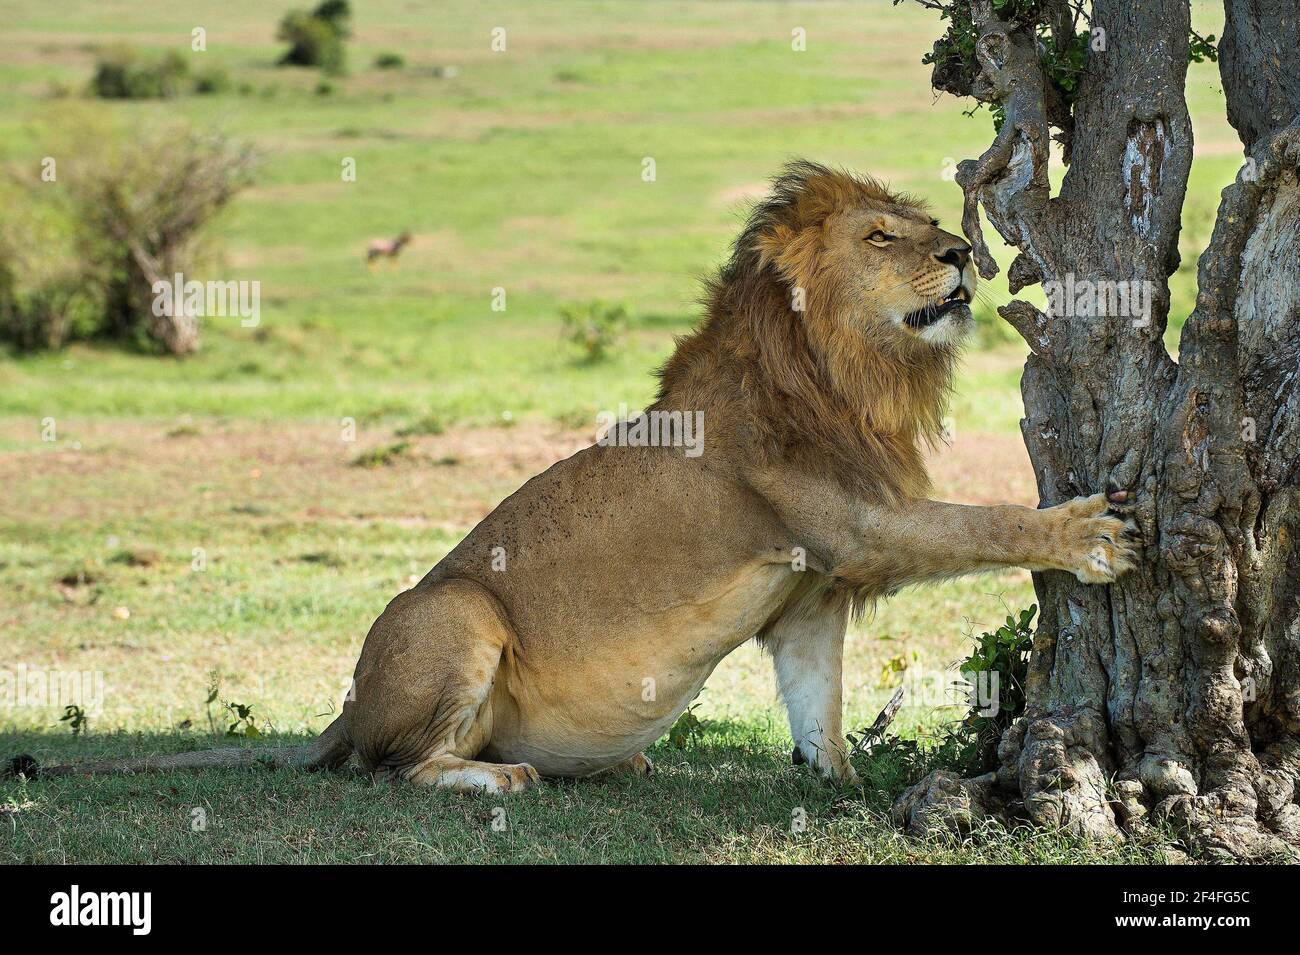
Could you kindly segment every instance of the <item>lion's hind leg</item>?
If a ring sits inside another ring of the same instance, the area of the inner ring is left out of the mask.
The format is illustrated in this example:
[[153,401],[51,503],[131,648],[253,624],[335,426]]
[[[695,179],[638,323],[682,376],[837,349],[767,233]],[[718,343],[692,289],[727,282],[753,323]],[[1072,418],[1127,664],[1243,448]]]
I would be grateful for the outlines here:
[[476,759],[492,742],[494,722],[493,692],[507,657],[513,653],[514,633],[497,599],[485,587],[471,581],[452,579],[413,589],[397,597],[375,623],[363,649],[354,684],[354,699],[345,704],[349,733],[364,766],[372,772],[422,785],[467,792],[501,793],[519,791],[540,781],[537,771],[527,763],[497,764]]
[[638,753],[603,771],[607,773],[624,775],[643,776],[652,775],[654,771],[653,762],[645,753]]
[[412,783],[463,792],[496,794],[521,791],[540,782],[539,774],[529,763],[497,764],[466,759],[451,755],[439,755],[430,757],[403,775]]

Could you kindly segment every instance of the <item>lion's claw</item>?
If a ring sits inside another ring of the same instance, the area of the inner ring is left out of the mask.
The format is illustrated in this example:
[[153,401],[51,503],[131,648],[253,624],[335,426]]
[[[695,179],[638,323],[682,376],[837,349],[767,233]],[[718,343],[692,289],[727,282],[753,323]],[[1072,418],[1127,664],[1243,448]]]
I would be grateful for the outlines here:
[[1116,511],[1105,493],[1076,498],[1062,506],[1063,568],[1074,573],[1081,582],[1092,584],[1110,583],[1136,566],[1138,547],[1138,528],[1132,518]]

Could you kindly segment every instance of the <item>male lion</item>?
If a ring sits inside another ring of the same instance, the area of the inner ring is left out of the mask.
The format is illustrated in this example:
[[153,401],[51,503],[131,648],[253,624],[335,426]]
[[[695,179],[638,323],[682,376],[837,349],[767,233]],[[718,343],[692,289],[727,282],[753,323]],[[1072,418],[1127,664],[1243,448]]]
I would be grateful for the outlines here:
[[544,776],[583,776],[618,767],[647,772],[651,764],[641,752],[674,723],[724,656],[754,637],[772,654],[799,761],[836,780],[853,780],[841,732],[841,656],[847,621],[855,608],[907,585],[1001,566],[1067,571],[1090,583],[1108,583],[1133,565],[1129,530],[1100,493],[1046,509],[962,506],[930,500],[920,443],[937,433],[958,344],[972,322],[968,306],[976,284],[967,242],[939,228],[916,200],[891,194],[870,179],[799,161],[785,168],[736,241],[731,259],[707,288],[707,321],[680,344],[664,369],[654,412],[704,413],[704,451],[686,455],[681,447],[594,445],[555,465],[507,498],[417,585],[396,597],[371,627],[356,667],[353,697],[316,742],[278,750],[230,750],[55,768],[60,773],[254,763],[335,768],[354,755],[364,769],[423,785],[492,792],[520,790]]

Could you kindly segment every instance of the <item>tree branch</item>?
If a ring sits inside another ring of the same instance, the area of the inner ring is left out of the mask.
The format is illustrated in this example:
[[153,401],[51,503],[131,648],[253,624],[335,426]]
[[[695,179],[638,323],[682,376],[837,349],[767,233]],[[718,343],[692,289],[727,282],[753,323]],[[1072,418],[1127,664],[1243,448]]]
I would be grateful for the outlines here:
[[965,160],[959,165],[957,181],[964,191],[963,228],[972,244],[976,263],[983,278],[991,278],[999,271],[983,237],[978,218],[978,205],[983,204],[989,220],[1007,242],[1037,257],[1049,194],[1047,174],[1049,131],[1044,104],[1044,82],[1035,39],[1030,31],[993,19],[989,5],[976,2],[971,4],[972,18],[979,32],[975,52],[981,68],[970,93],[982,101],[1000,105],[1004,118],[1001,130],[988,150],[977,160]]

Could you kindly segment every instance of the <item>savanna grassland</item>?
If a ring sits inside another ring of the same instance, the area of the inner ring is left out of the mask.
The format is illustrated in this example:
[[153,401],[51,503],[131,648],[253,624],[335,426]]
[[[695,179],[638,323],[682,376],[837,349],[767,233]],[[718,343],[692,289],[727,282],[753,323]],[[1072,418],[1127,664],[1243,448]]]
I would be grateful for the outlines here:
[[[0,670],[102,673],[104,698],[75,736],[57,706],[0,704],[1,755],[27,751],[43,760],[195,749],[250,726],[223,704],[245,705],[264,741],[296,741],[325,727],[338,705],[369,622],[521,481],[591,440],[598,410],[644,406],[674,339],[695,322],[700,278],[721,261],[747,204],[781,163],[796,154],[869,172],[928,200],[951,229],[960,217],[951,163],[981,153],[991,136],[989,116],[931,92],[921,58],[940,30],[927,10],[866,2],[357,2],[345,77],[277,66],[276,24],[291,2],[128,0],[0,1],[0,161],[9,177],[32,176],[70,143],[183,121],[253,144],[262,156],[256,180],[215,224],[204,276],[260,282],[261,320],[208,319],[199,353],[179,360],[95,342],[39,354],[0,353]],[[0,858],[10,862],[513,861],[1142,861],[1158,857],[1142,845],[1090,850],[1052,833],[987,833],[940,843],[906,840],[882,816],[917,766],[900,756],[858,759],[863,789],[837,792],[789,765],[789,741],[766,660],[745,646],[714,674],[682,734],[654,747],[655,777],[554,783],[521,795],[480,799],[369,784],[365,779],[259,771],[3,783],[0,793]],[[846,659],[848,726],[868,724],[907,672],[942,676],[976,633],[1034,599],[1027,573],[1003,573],[902,593],[853,627]],[[1020,351],[991,312],[1008,294],[1000,278],[982,292],[980,341],[967,356],[951,407],[953,443],[933,456],[937,491],[951,501],[1036,503],[1033,478],[1018,435]],[[1193,64],[1188,93],[1198,136],[1172,314],[1192,309],[1196,253],[1207,238],[1220,191],[1241,163],[1212,64]],[[84,94],[99,49],[123,42],[152,53],[173,49],[230,75],[230,90],[158,101],[95,101]],[[561,337],[560,310],[596,301],[625,304],[629,329],[604,360],[588,361]],[[962,711],[916,699],[894,728],[923,740]],[[366,243],[407,230],[415,236],[396,267],[365,268]],[[1219,33],[1210,5],[1196,5],[1201,31]],[[375,69],[380,53],[401,54],[401,69]],[[206,29],[207,51],[190,51],[193,28]],[[507,811],[505,833],[488,825],[497,804]],[[491,50],[492,28],[506,28],[506,51]],[[791,51],[793,28],[806,30],[807,50]]]

